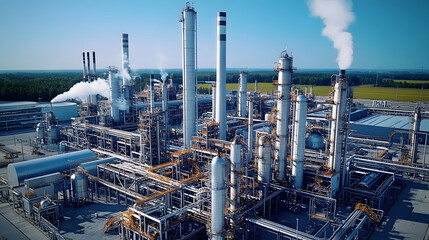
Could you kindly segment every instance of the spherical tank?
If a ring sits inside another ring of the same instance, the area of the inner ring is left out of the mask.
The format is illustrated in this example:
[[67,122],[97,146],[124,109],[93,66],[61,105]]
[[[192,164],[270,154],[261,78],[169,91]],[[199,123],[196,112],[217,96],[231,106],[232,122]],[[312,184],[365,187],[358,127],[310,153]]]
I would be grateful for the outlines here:
[[77,199],[83,199],[88,198],[88,176],[83,173],[75,173],[70,177],[72,185],[72,189],[75,197]]
[[323,136],[319,133],[313,133],[309,134],[306,140],[306,147],[311,149],[316,150],[324,148],[324,140]]

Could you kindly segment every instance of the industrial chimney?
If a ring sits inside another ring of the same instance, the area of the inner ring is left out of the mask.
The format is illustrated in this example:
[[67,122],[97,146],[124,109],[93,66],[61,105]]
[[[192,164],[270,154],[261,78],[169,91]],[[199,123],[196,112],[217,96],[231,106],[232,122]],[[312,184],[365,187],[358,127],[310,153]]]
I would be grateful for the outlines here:
[[[122,73],[126,73],[125,72],[128,74],[130,73],[129,60],[129,49],[128,34],[126,33],[122,33],[121,39],[122,45],[121,44],[122,52]],[[123,74],[122,85],[127,85],[126,83],[125,74]]]
[[94,80],[98,79],[97,78],[96,69],[96,62],[95,51],[93,51],[93,64],[94,76]]
[[226,106],[226,12],[218,12],[217,21],[217,50],[216,73],[216,110],[215,119],[219,126],[219,139],[226,140],[227,123]]
[[85,60],[85,52],[81,53],[83,54],[83,78],[85,82],[87,79],[87,72]]
[[90,83],[92,80],[90,74],[90,54],[91,53],[87,52],[87,79]]
[[191,138],[196,131],[197,102],[196,97],[196,32],[196,10],[187,3],[185,8],[182,11],[182,15],[180,20],[182,23],[182,34],[183,60],[182,64],[183,94],[183,109],[184,113],[183,118],[183,139],[185,148],[189,149],[191,144]]

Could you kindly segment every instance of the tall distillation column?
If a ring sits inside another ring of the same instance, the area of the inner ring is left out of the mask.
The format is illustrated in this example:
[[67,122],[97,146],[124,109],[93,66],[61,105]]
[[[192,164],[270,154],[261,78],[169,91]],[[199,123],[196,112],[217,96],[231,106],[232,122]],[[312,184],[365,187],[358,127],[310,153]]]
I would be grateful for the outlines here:
[[216,111],[216,85],[215,83],[211,85],[212,87],[212,117],[214,121],[217,118],[215,117]]
[[278,71],[277,99],[277,127],[276,132],[279,140],[277,144],[278,152],[277,158],[279,170],[278,177],[279,182],[285,180],[285,174],[287,153],[288,129],[290,114],[290,101],[291,81],[291,77],[293,70],[293,60],[292,56],[289,56],[286,51],[282,51],[277,67],[274,69]]
[[271,148],[270,137],[266,135],[261,135],[263,136],[259,136],[258,143],[259,143],[258,150],[258,180],[262,183],[267,186],[270,184],[271,176]]
[[113,121],[118,122],[119,120],[119,106],[120,86],[119,80],[116,74],[118,72],[116,68],[112,67],[109,67],[109,74],[108,76],[110,88],[110,92],[109,99],[111,110],[111,116],[113,120]]
[[247,95],[247,81],[248,73],[244,71],[241,71],[240,73],[239,84],[239,90],[238,95],[239,93],[238,100],[238,116],[241,117],[246,117],[247,115],[246,107]]
[[190,148],[192,135],[196,132],[196,107],[197,103],[196,96],[196,35],[196,10],[187,3],[185,8],[182,11],[182,15],[180,20],[182,23],[182,51],[183,60],[182,64],[183,94],[183,135],[184,147],[188,149]]
[[347,80],[345,77],[345,70],[340,70],[340,74],[335,76],[335,88],[332,111],[331,131],[330,133],[329,166],[333,174],[331,181],[331,192],[332,196],[336,196],[339,190],[340,184],[340,174],[342,159],[344,155],[343,151],[344,149],[344,144],[345,130],[348,126],[347,107],[348,85]]
[[215,119],[219,126],[219,139],[226,140],[227,121],[226,108],[226,12],[218,12],[217,21],[217,48],[216,71],[216,110]]
[[219,156],[217,156],[212,159],[211,166],[211,239],[218,240],[224,240],[224,224],[225,202],[226,198],[225,194],[225,164],[224,159]]
[[411,150],[411,162],[413,163],[417,163],[417,155],[418,149],[417,134],[420,130],[421,118],[421,108],[419,107],[417,107],[414,113],[413,118],[413,128],[410,139],[411,139],[411,144],[410,142]]
[[127,114],[130,113],[130,96],[128,81],[130,77],[129,74],[130,74],[129,59],[129,47],[128,34],[126,33],[122,33],[121,37],[122,63],[122,93],[125,104],[125,111]]
[[292,145],[292,176],[294,179],[294,184],[297,189],[302,189],[303,187],[304,160],[305,144],[306,125],[307,105],[307,98],[304,94],[297,97],[295,115],[294,123],[294,127]]
[[239,207],[238,206],[240,203],[240,182],[241,176],[240,178],[241,172],[241,144],[237,142],[239,141],[236,139],[234,139],[231,145],[231,170],[230,179],[231,183],[230,192],[231,205],[230,203],[231,212],[232,212],[236,211]]

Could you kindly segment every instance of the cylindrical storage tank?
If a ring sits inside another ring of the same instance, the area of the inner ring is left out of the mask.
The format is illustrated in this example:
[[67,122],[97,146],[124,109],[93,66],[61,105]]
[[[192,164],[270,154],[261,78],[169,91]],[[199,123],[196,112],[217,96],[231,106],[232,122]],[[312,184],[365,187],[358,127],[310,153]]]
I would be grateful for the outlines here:
[[258,181],[263,182],[261,183],[269,185],[271,178],[271,147],[270,140],[268,136],[260,136],[259,139],[258,163]]
[[76,200],[80,200],[88,198],[88,176],[83,173],[79,172],[72,174],[70,178],[71,181],[71,185],[74,197]]
[[112,162],[118,159],[114,157],[108,157],[110,158],[101,159],[93,161],[83,163],[79,165],[79,168],[86,172],[87,173],[94,176],[97,176],[97,166],[100,164]]
[[323,136],[319,133],[315,132],[308,135],[306,141],[306,147],[310,149],[316,150],[323,149],[324,147],[324,140]]
[[67,141],[61,141],[59,144],[59,150],[63,152],[66,152],[68,150]]
[[48,129],[48,135],[49,143],[56,143],[58,141],[59,137],[59,130],[58,126],[54,125],[51,125]]
[[36,132],[37,140],[42,143],[46,142],[45,141],[44,136],[44,132],[46,125],[45,127],[45,123],[41,122],[42,123],[38,123],[36,128]]
[[224,217],[226,196],[225,195],[225,164],[223,158],[217,156],[212,159],[211,166],[211,239],[223,240],[224,230]]
[[266,121],[270,121],[271,115],[270,113],[266,113],[264,116],[264,120]]
[[9,164],[7,168],[8,182],[9,186],[14,187],[23,184],[25,179],[31,178],[39,176],[53,173],[58,172],[62,172],[78,166],[78,165],[82,163],[97,159],[95,153],[90,150],[83,150],[74,152],[63,154],[21,162]]

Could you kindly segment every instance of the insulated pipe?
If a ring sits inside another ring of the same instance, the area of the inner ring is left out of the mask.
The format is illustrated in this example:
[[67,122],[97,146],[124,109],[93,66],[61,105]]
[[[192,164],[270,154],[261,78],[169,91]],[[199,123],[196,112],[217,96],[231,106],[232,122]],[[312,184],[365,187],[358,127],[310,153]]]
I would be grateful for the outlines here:
[[288,129],[290,114],[290,101],[291,81],[291,77],[293,70],[293,58],[288,55],[286,51],[282,51],[278,64],[276,68],[279,71],[278,76],[278,82],[277,89],[278,93],[277,108],[277,121],[276,125],[277,127],[276,132],[279,140],[278,144],[278,165],[279,169],[278,180],[283,182],[285,178],[286,162],[287,155],[288,133]]
[[292,176],[294,179],[294,184],[297,189],[302,189],[303,187],[304,160],[305,144],[306,125],[307,105],[307,97],[304,95],[299,95],[296,102],[296,107],[294,125],[293,139],[292,148]]
[[218,12],[217,17],[217,48],[216,71],[216,110],[215,119],[219,126],[219,139],[226,140],[227,123],[226,122],[227,118],[226,111],[226,12]]
[[330,145],[329,166],[334,174],[331,179],[331,185],[332,195],[335,196],[339,189],[340,175],[341,164],[343,145],[344,132],[343,128],[347,126],[345,124],[347,105],[347,83],[345,77],[345,70],[341,70],[339,75],[335,75],[335,82],[334,102],[332,108],[332,116],[330,138]]
[[87,77],[89,82],[93,81],[92,80],[90,76],[90,54],[91,53],[87,52]]
[[217,118],[215,118],[216,114],[216,84],[212,84],[212,118],[215,119]]
[[238,95],[239,93],[238,102],[238,116],[241,117],[246,117],[247,115],[246,107],[247,95],[247,81],[248,73],[244,71],[242,71],[241,73],[240,71],[239,86],[239,90]]
[[219,156],[217,156],[212,159],[211,166],[211,239],[218,240],[223,240],[224,232],[224,224],[225,202],[226,198],[225,191],[225,166],[224,159]]
[[182,48],[183,64],[182,68],[183,90],[183,135],[184,147],[189,149],[191,145],[191,139],[196,131],[196,111],[197,107],[196,92],[196,10],[187,3],[186,7],[182,11],[182,16],[180,21],[182,22]]
[[230,179],[231,183],[230,192],[231,205],[230,203],[231,212],[233,212],[237,210],[239,206],[240,202],[240,194],[239,190],[240,190],[241,168],[241,144],[238,143],[236,139],[234,139],[232,144],[231,145],[231,170]]
[[[128,34],[126,33],[122,33],[121,38],[122,46],[121,44],[122,56],[122,79],[122,85],[127,85],[126,80],[127,82],[126,75],[128,75],[130,73],[129,60],[129,49]],[[127,74],[124,73],[126,72]]]
[[258,141],[259,145],[258,152],[258,181],[259,181],[264,184],[269,185],[271,178],[271,148],[270,139],[268,136],[264,135],[260,136]]
[[85,60],[85,52],[81,53],[83,54],[83,79],[86,80],[87,80],[87,72]]

